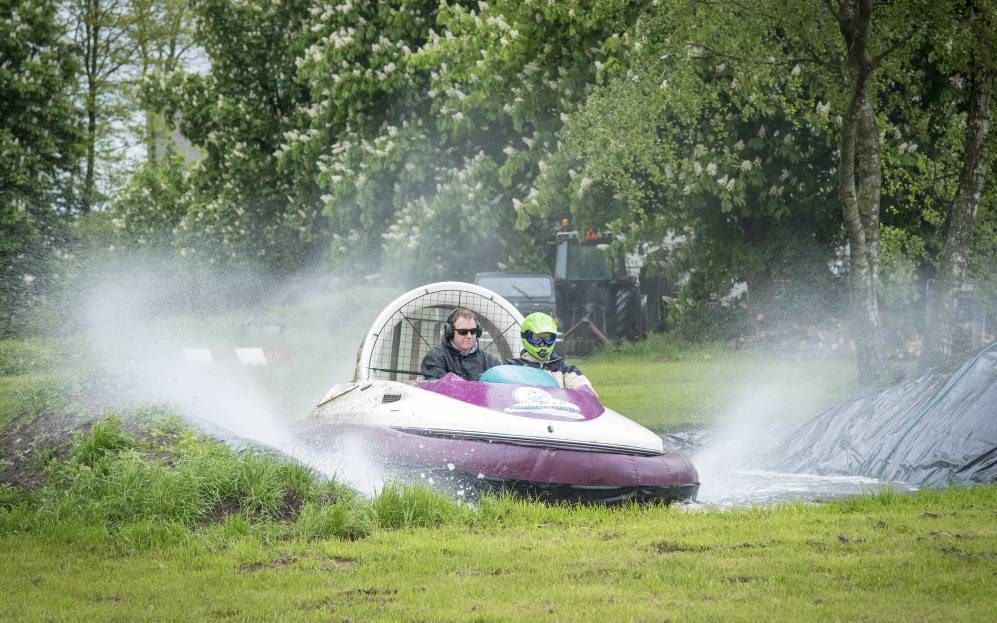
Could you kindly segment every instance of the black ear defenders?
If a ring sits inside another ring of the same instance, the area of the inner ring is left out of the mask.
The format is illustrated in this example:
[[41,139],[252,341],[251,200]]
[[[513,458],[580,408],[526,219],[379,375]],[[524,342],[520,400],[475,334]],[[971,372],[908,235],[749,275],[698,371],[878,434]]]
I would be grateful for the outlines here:
[[[454,335],[455,330],[453,324],[456,312],[462,308],[457,308],[451,312],[443,326],[444,332],[444,337],[446,341],[452,340]],[[482,331],[480,324],[475,319],[475,325],[474,330],[476,337],[481,337]]]

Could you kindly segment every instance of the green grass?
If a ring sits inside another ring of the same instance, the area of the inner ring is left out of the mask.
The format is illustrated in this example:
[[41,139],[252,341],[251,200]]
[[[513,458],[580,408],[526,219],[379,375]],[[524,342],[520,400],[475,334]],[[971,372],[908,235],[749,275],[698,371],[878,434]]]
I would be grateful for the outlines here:
[[731,415],[738,406],[751,401],[762,401],[767,409],[774,411],[767,418],[800,421],[816,414],[820,409],[845,399],[856,391],[854,359],[849,354],[784,354],[755,350],[728,350],[719,345],[687,345],[674,342],[665,335],[651,341],[602,353],[587,359],[568,359],[580,367],[607,406],[656,431],[666,431],[706,425]]
[[184,541],[123,556],[82,532],[74,535],[8,535],[0,537],[0,571],[6,582],[0,597],[0,619],[37,620],[68,617],[79,620],[393,620],[572,621],[667,620],[822,621],[989,620],[993,603],[992,584],[997,568],[997,487],[903,495],[893,494],[819,506],[791,505],[776,508],[694,513],[678,507],[563,508],[498,499],[429,527],[378,530],[366,539],[270,539],[235,525],[226,534],[198,533]]

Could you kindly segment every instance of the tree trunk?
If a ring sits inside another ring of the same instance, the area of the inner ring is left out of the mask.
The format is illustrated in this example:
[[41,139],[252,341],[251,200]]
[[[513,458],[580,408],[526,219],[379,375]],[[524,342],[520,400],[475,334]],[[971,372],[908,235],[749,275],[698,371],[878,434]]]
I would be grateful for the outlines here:
[[852,335],[855,342],[859,381],[866,384],[876,384],[885,380],[884,343],[877,297],[879,277],[879,212],[882,178],[879,133],[869,91],[876,64],[867,51],[872,8],[871,0],[839,0],[839,26],[848,50],[848,64],[852,79],[849,108],[844,116],[841,137],[838,193],[849,240],[849,273],[852,326]]
[[91,211],[96,201],[96,182],[95,178],[96,160],[97,115],[96,106],[96,86],[91,84],[86,100],[87,128],[86,139],[86,160],[83,198],[81,209],[84,213]]
[[99,57],[100,27],[97,3],[87,1],[84,17],[84,57],[86,84],[85,109],[87,120],[85,140],[86,144],[86,153],[85,174],[81,210],[85,213],[92,210],[96,201],[96,153]]
[[963,287],[978,209],[986,178],[986,146],[988,138],[994,80],[994,71],[988,70],[973,74],[963,160],[956,196],[950,204],[942,255],[934,287],[930,294],[929,314],[926,327],[926,339],[921,361],[921,368],[945,364],[951,359],[959,293]]

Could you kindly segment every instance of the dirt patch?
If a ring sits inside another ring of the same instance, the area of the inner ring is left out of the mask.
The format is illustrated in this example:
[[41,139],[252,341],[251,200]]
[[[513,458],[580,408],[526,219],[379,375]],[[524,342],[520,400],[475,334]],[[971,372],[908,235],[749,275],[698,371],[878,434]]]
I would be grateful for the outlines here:
[[3,458],[0,462],[0,484],[9,484],[24,490],[31,490],[43,484],[46,479],[45,467],[53,460],[62,460],[68,455],[73,439],[77,433],[88,432],[93,425],[93,421],[84,421],[71,417],[49,415],[51,416],[27,418],[22,416],[14,419],[0,431],[0,454]]
[[398,589],[392,588],[385,588],[370,587],[366,588],[359,588],[341,592],[340,595],[348,599],[362,599],[368,602],[387,603],[393,600],[395,595],[398,593]]
[[229,515],[238,515],[241,511],[241,504],[239,499],[235,497],[225,497],[217,502],[204,518],[204,522],[208,524],[213,524],[222,523]]
[[766,548],[770,545],[768,543],[758,542],[754,542],[747,541],[739,543],[730,546],[731,549],[747,549],[762,548]]
[[359,562],[353,559],[334,557],[330,558],[322,559],[320,567],[324,571],[337,571],[352,570],[359,566]]
[[[22,490],[29,491],[43,485],[47,479],[46,468],[51,462],[65,460],[69,454],[76,436],[89,433],[100,418],[47,413],[42,415],[20,415],[9,422],[0,431],[0,484],[10,484]],[[141,446],[152,448],[144,453],[145,459],[171,465],[174,460],[174,453],[164,449],[181,437],[178,431],[151,430],[140,421],[123,420],[124,429]]]
[[360,563],[353,559],[337,557],[325,557],[284,555],[276,557],[268,562],[241,563],[238,568],[238,573],[254,573],[265,570],[279,570],[297,564],[317,560],[319,569],[323,571],[343,571],[355,569]]
[[663,541],[658,543],[654,544],[654,548],[657,553],[664,555],[681,552],[694,552],[698,553],[704,551],[708,548],[701,546],[689,546],[667,541]]
[[279,556],[267,562],[244,563],[239,565],[238,570],[241,573],[253,573],[270,569],[282,569],[290,566],[297,562],[298,558],[294,556]]
[[758,578],[747,576],[729,576],[721,579],[722,582],[726,584],[736,585],[739,584],[746,584],[758,581]]
[[289,489],[284,492],[282,503],[279,509],[277,519],[286,522],[294,522],[298,517],[300,510],[304,503],[304,499],[297,490]]

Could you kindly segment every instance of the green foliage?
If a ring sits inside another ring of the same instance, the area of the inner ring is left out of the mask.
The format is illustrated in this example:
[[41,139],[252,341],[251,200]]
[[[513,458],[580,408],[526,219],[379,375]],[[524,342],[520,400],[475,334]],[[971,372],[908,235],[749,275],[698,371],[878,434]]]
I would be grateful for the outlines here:
[[[255,259],[283,271],[328,250],[333,265],[372,274],[383,268],[395,280],[467,278],[482,268],[543,266],[541,250],[551,221],[571,212],[577,225],[616,232],[621,248],[678,237],[668,268],[672,282],[684,274],[685,324],[702,324],[707,302],[744,280],[754,293],[750,305],[840,316],[843,293],[826,267],[846,238],[835,193],[840,116],[848,103],[842,38],[835,21],[816,5],[705,5],[611,2],[447,4],[414,0],[390,4],[349,3],[333,8],[294,2],[252,9],[208,1],[197,6],[200,36],[213,64],[208,75],[176,75],[156,87],[168,110],[181,112],[181,128],[206,154],[187,181],[136,178],[132,205],[161,183],[168,209],[148,209],[149,215],[172,215],[147,229],[172,227],[182,251],[217,263]],[[912,262],[929,261],[935,251],[960,143],[958,108],[966,97],[951,75],[967,68],[967,46],[951,46],[954,10],[947,4],[929,13],[943,26],[932,32],[914,25],[908,42],[886,57],[874,88],[882,113],[886,189],[883,222],[904,235],[905,262],[884,261],[884,271],[900,268],[887,299],[906,296]],[[873,22],[874,49],[887,48],[906,28],[908,7],[884,7]],[[784,284],[769,294],[764,282]]]
[[81,146],[80,119],[72,98],[78,62],[77,50],[65,42],[58,20],[58,3],[53,1],[11,0],[0,5],[0,58],[4,59],[0,72],[0,109],[4,110],[0,123],[0,181],[0,336],[37,332],[36,315],[54,278],[49,261],[54,250],[65,237],[65,219],[73,208],[71,176],[76,169]]
[[299,537],[311,540],[334,538],[354,540],[370,536],[377,524],[377,520],[369,504],[353,496],[344,496],[333,502],[309,503],[303,507],[295,524],[295,532]]
[[47,374],[43,375],[26,375],[0,378],[0,425],[6,425],[10,420],[19,419],[26,422],[45,416],[67,416],[71,417],[82,414],[83,410],[66,391],[66,387],[60,384],[61,380],[54,376]]
[[111,543],[114,550],[126,554],[133,554],[154,550],[161,550],[169,547],[184,546],[192,541],[192,535],[188,527],[181,522],[145,520],[122,525],[114,535]]
[[207,1],[196,5],[200,38],[213,63],[209,75],[175,75],[151,90],[168,111],[181,113],[180,129],[206,154],[191,176],[191,191],[181,197],[184,213],[174,232],[183,252],[219,263],[253,259],[281,269],[292,268],[312,254],[328,247],[335,266],[374,272],[383,266],[400,279],[469,278],[476,271],[502,265],[535,266],[540,263],[540,244],[551,235],[545,225],[516,233],[512,228],[542,161],[555,151],[563,114],[573,109],[594,81],[612,75],[623,47],[618,34],[637,14],[627,2],[526,6],[506,1],[465,7],[415,0],[390,4],[348,3],[334,8],[293,1],[260,9]]
[[282,3],[233,5],[228,2],[210,0],[193,4],[199,40],[212,64],[207,75],[175,73],[150,86],[150,98],[166,110],[168,119],[180,112],[179,130],[204,153],[188,181],[189,190],[181,195],[176,188],[176,212],[184,211],[172,233],[181,254],[212,264],[240,264],[260,262],[277,271],[287,271],[299,267],[315,248],[309,244],[310,230],[297,221],[302,206],[288,202],[295,181],[278,169],[278,155],[287,133],[295,130],[294,108],[308,101],[307,91],[296,75],[304,24],[311,2],[300,0]]
[[58,348],[52,341],[38,338],[31,338],[19,340],[0,340],[0,376],[11,376],[31,373],[46,372],[52,371],[61,358],[61,354]]
[[157,162],[145,165],[134,176],[127,187],[115,198],[112,208],[114,216],[112,222],[117,231],[117,238],[126,244],[141,248],[174,249],[174,232],[185,214],[185,195],[190,192],[189,173],[182,158],[178,156],[168,156]]
[[[598,87],[564,129],[565,145],[549,175],[541,175],[539,199],[527,209],[540,215],[555,212],[560,196],[567,194],[580,221],[603,222],[635,246],[638,241],[660,240],[670,233],[684,238],[675,248],[670,268],[673,279],[683,272],[691,274],[683,291],[697,305],[726,292],[734,282],[762,274],[775,278],[786,276],[810,248],[824,248],[825,259],[841,238],[837,205],[833,193],[835,129],[828,97],[800,64],[784,29],[763,9],[736,5],[707,6],[667,2],[647,11],[629,33],[628,73]],[[793,9],[779,18],[788,24],[804,15]]]
[[9,511],[19,506],[24,503],[26,497],[23,491],[14,486],[7,483],[0,483],[0,510],[4,510]]
[[82,521],[104,525],[113,533],[123,526],[152,522],[164,524],[168,533],[174,530],[168,523],[191,527],[221,520],[231,514],[238,514],[253,522],[294,520],[302,506],[330,493],[328,488],[319,487],[315,474],[307,467],[260,453],[247,451],[236,453],[217,443],[199,440],[187,433],[179,438],[152,434],[141,440],[128,432],[118,418],[108,418],[95,423],[90,432],[79,434],[73,443],[68,459],[55,466],[50,482],[37,493],[40,522]]
[[467,509],[441,492],[423,485],[405,485],[394,483],[388,483],[371,502],[373,512],[379,526],[385,529],[393,529],[438,526],[466,516]]
[[137,444],[136,439],[124,430],[123,422],[117,417],[108,417],[95,423],[88,433],[78,433],[72,444],[71,453],[71,458],[86,467],[93,468],[107,455],[117,453],[127,449],[135,449]]

